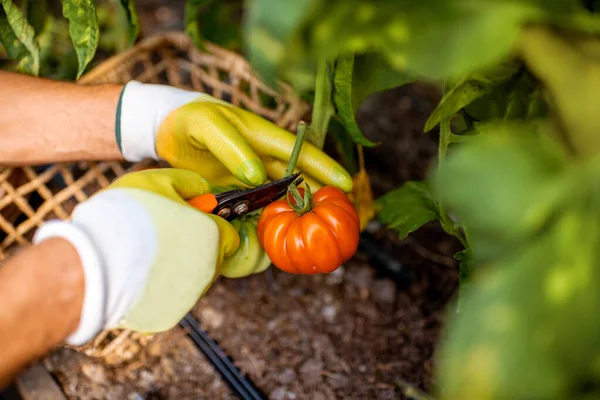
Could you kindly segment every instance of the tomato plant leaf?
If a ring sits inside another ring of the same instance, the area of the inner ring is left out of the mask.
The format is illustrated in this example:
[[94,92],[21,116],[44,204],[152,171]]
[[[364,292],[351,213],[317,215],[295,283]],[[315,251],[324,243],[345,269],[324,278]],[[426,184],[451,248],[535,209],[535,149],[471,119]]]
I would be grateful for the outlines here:
[[475,136],[448,153],[445,160],[434,173],[432,179],[434,189],[448,211],[453,211],[470,233],[470,242],[474,261],[478,263],[511,249],[515,250],[527,244],[527,239],[540,230],[565,194],[561,181],[557,177],[565,170],[567,163],[566,151],[542,128],[526,123],[506,123],[502,125],[490,123],[485,135]]
[[370,95],[374,93],[402,86],[416,80],[415,76],[394,68],[389,63],[381,53],[374,52],[362,54],[355,54],[354,59],[352,85],[352,101],[354,110],[357,110],[362,102]]
[[198,48],[203,48],[203,42],[204,38],[199,27],[199,18],[202,10],[215,1],[213,0],[186,0],[185,5],[184,18],[185,30],[187,34]]
[[505,261],[494,263],[488,272],[462,292],[460,313],[451,314],[437,360],[439,384],[444,399],[523,399],[527,398],[550,399],[590,399],[598,397],[600,391],[594,385],[588,386],[587,382],[596,382],[599,370],[596,361],[600,352],[600,326],[591,316],[600,306],[600,269],[596,267],[600,261],[600,216],[595,194],[588,196],[587,202],[577,202],[524,249],[505,248],[509,253]]
[[77,80],[81,76],[90,62],[94,58],[99,41],[99,25],[94,0],[61,0],[63,9],[63,16],[69,20],[69,33],[78,58],[78,65]]
[[513,76],[519,69],[520,64],[511,60],[498,65],[481,72],[476,72],[470,73],[463,78],[459,80],[446,91],[440,102],[429,117],[425,125],[425,132],[429,131],[439,124],[442,119],[453,117],[457,112],[477,99],[491,92],[495,87],[504,83]]
[[204,41],[208,40],[233,51],[240,51],[242,48],[242,37],[240,23],[238,23],[239,17],[242,13],[243,2],[227,0],[218,2],[213,0],[186,0],[185,7],[185,28],[186,32],[191,38],[196,46],[200,48],[204,48]]
[[426,223],[435,220],[439,218],[437,207],[427,182],[421,181],[408,181],[400,188],[390,191],[376,200],[377,205],[380,209],[379,218],[381,222],[398,233],[399,237],[403,239]]
[[47,0],[26,0],[24,3],[24,12],[26,16],[28,21],[34,30],[36,38],[40,34],[44,27],[46,20],[48,9]]
[[332,103],[335,108],[337,117],[340,119],[346,130],[355,143],[368,147],[372,147],[378,144],[367,139],[362,132],[355,118],[355,112],[352,102],[352,91],[353,71],[354,55],[343,55],[337,58],[335,62],[333,78],[333,99]]
[[129,27],[129,45],[133,45],[138,37],[140,28],[138,12],[137,11],[134,0],[120,0],[121,5],[126,15]]
[[[279,68],[293,52],[293,46],[290,46],[290,42],[294,41],[294,36],[302,23],[309,14],[315,2],[311,0],[247,0],[246,5],[246,17],[244,26],[247,48],[248,58],[252,64],[267,84],[273,84]],[[310,87],[315,78],[311,76],[307,77],[306,73],[300,72],[301,76],[296,79],[305,82],[305,87]],[[295,69],[300,70],[306,65],[300,61],[294,64]],[[313,68],[309,71],[314,72],[316,60],[312,60]]]
[[[593,105],[600,101],[600,62],[598,56],[600,52],[600,40],[597,36],[581,35],[570,37],[556,33],[546,27],[525,29],[516,47],[528,68],[542,83],[549,94],[551,107],[554,111],[567,139],[574,152],[583,157],[590,157],[597,156],[600,152],[600,138],[598,134],[600,123]],[[559,53],[561,57],[551,57]]]
[[277,73],[281,76],[290,77],[294,86],[304,88],[317,62],[322,59],[333,59],[340,54],[380,53],[391,68],[400,72],[427,78],[456,80],[474,70],[493,66],[511,54],[513,43],[526,23],[565,20],[584,10],[580,3],[568,0],[552,2],[534,0],[508,1],[482,0],[476,3],[471,0],[444,0],[417,2],[410,0],[381,0],[375,4],[368,0],[249,0],[249,16],[244,24],[248,40],[251,62],[262,75],[268,78]]
[[0,10],[0,41],[4,47],[10,59],[17,60],[18,64],[17,70],[38,76],[40,67],[39,60],[40,49],[35,39],[35,31],[17,6],[10,0],[0,0],[2,7]]
[[335,146],[338,153],[345,168],[349,173],[353,174],[357,173],[359,169],[356,153],[356,146],[353,140],[347,133],[341,122],[336,118],[332,118],[328,128],[328,135],[334,139]]
[[548,108],[543,89],[537,80],[535,80],[531,74],[522,69],[517,75],[502,85],[494,86],[489,92],[474,100],[469,104],[464,107],[464,111],[473,119],[477,121],[507,120],[530,119],[545,117],[547,114]]

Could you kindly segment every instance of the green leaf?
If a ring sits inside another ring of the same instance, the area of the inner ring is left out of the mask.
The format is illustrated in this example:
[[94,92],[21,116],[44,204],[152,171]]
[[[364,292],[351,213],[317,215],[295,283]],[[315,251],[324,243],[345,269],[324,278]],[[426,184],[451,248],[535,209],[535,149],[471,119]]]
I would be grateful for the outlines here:
[[216,1],[212,0],[186,0],[185,7],[185,28],[186,32],[191,38],[196,46],[200,48],[204,48],[204,41],[207,40],[233,51],[241,51],[243,39],[240,17],[243,13],[243,2],[235,0]]
[[523,70],[503,85],[498,85],[492,88],[492,90],[465,106],[464,110],[473,119],[479,121],[531,119],[544,117],[547,115],[548,107],[542,88],[538,81],[533,78],[531,74]]
[[503,84],[512,77],[519,70],[520,64],[511,60],[500,64],[484,71],[479,71],[468,74],[450,87],[445,93],[442,99],[435,109],[429,117],[425,125],[425,132],[429,131],[439,124],[442,119],[448,118],[452,118],[457,112],[477,99],[489,93],[496,87]]
[[129,44],[132,45],[134,44],[139,34],[140,26],[139,22],[139,18],[135,4],[135,0],[119,0],[126,14],[127,19],[129,26]]
[[437,208],[428,184],[422,181],[409,181],[399,188],[389,192],[377,199],[378,207],[381,207],[379,217],[381,222],[397,232],[400,238],[403,239],[426,223],[432,221],[437,220],[439,217]]
[[570,35],[559,33],[545,27],[533,27],[524,31],[516,47],[531,73],[541,82],[548,95],[553,113],[563,131],[567,143],[579,158],[597,157],[600,152],[600,121],[593,105],[600,102],[600,40],[597,35]]
[[600,326],[594,317],[600,306],[600,268],[600,214],[597,200],[597,189],[590,186],[586,202],[577,202],[525,248],[520,251],[513,249],[504,261],[498,263],[465,291],[461,291],[461,312],[451,314],[436,363],[442,400],[480,399],[496,400],[505,399],[591,399],[600,397]]
[[334,140],[336,149],[346,170],[353,176],[359,170],[356,152],[356,146],[354,142],[338,119],[333,118],[330,121],[328,132]]
[[559,143],[552,139],[550,133],[545,130],[545,126],[537,126],[531,123],[507,123],[500,125],[488,124],[486,135],[472,136],[469,141],[448,152],[445,160],[434,173],[432,179],[435,192],[447,209],[454,212],[468,231],[474,261],[478,263],[497,257],[506,251],[514,251],[527,245],[527,240],[543,228],[548,219],[569,193],[565,191],[565,181],[575,184],[577,179],[567,180],[565,173],[568,165],[566,153]]
[[48,11],[48,6],[46,0],[26,0],[24,4],[24,11],[28,21],[34,30],[36,38],[43,30],[45,24]]
[[200,16],[203,9],[210,5],[215,0],[186,0],[185,5],[185,22],[185,30],[187,34],[198,48],[203,48],[203,42],[204,38],[199,25]]
[[364,100],[371,94],[382,91],[399,87],[407,84],[416,80],[416,77],[403,71],[400,71],[391,66],[381,53],[372,52],[374,53],[355,54],[354,59],[352,85],[352,101],[355,112]]
[[333,59],[340,54],[381,53],[386,62],[395,70],[428,79],[457,79],[475,70],[493,66],[510,56],[514,42],[524,25],[529,23],[567,20],[584,11],[579,3],[567,0],[550,2],[535,0],[511,1],[483,0],[476,2],[472,0],[444,0],[416,2],[412,0],[381,0],[375,4],[369,0],[249,0],[249,14],[245,26],[250,52],[250,60],[260,74],[270,79],[277,73],[296,84],[295,75],[305,77],[307,71],[313,71],[319,59]]
[[78,66],[77,79],[79,79],[92,59],[94,58],[99,41],[99,25],[94,0],[61,0],[63,9],[63,16],[69,20],[69,33],[78,58]]
[[0,10],[0,41],[4,47],[10,59],[18,61],[18,71],[24,72],[38,76],[40,67],[39,60],[39,54],[40,50],[35,38],[35,32],[33,28],[19,9],[11,0],[0,0],[2,7]]
[[[295,41],[294,36],[302,23],[310,13],[315,3],[323,0],[246,0],[246,17],[244,26],[247,51],[247,57],[266,83],[271,85],[275,83],[278,70],[280,66],[294,51],[290,46],[290,42]],[[294,70],[304,71],[308,69],[314,72],[316,65],[316,60],[306,61],[301,60],[294,63]],[[295,82],[302,81],[307,87],[306,72],[296,72],[300,75]]]
[[412,80],[407,74],[401,73],[390,67],[380,54],[372,53],[356,56],[349,54],[339,56],[335,61],[333,81],[333,104],[336,110],[336,116],[343,125],[347,132],[355,143],[368,147],[376,146],[377,144],[367,139],[362,132],[355,118],[355,113],[362,102],[366,97],[375,92],[392,88],[405,84]]
[[[455,79],[476,69],[496,64],[507,56],[522,24],[539,17],[540,10],[528,2],[514,2],[480,1],[479,7],[473,7],[468,0],[451,1],[419,2],[404,0],[378,2],[376,6],[367,0],[338,0],[318,3],[320,7],[311,14],[311,23],[301,34],[309,39],[302,41],[298,57],[320,57],[347,52],[363,53],[376,49],[384,54],[390,65],[399,70],[436,79]],[[432,4],[436,9],[432,14]]]
[[333,104],[336,110],[336,114],[355,143],[360,144],[366,147],[372,147],[378,145],[367,139],[362,132],[355,118],[355,111],[353,107],[352,98],[353,65],[354,59],[353,55],[342,55],[335,61],[333,81]]

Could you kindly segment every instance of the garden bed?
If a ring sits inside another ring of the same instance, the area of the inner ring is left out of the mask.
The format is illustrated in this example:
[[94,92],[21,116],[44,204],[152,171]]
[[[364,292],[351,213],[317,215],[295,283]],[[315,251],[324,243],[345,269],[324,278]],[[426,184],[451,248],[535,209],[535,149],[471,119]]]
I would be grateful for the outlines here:
[[[443,319],[443,311],[457,284],[457,266],[452,256],[458,249],[457,244],[442,232],[437,224],[429,224],[404,241],[398,240],[396,234],[379,228],[373,234],[381,246],[405,267],[407,279],[397,281],[362,251],[332,275],[294,276],[275,270],[240,280],[220,279],[193,311],[204,329],[217,341],[238,367],[269,399],[328,399],[401,398],[397,384],[400,379],[425,390],[431,386],[435,346]],[[206,398],[235,398],[234,394],[200,352],[188,341],[180,327],[162,335],[136,359],[127,365],[112,368],[69,349],[60,349],[51,354],[45,362],[69,398],[162,399]],[[425,117],[431,109],[430,96],[436,96],[435,92],[418,85],[373,95],[362,107],[359,120],[367,136],[383,145],[365,152],[375,194],[379,195],[409,179],[421,179],[436,153],[437,139],[434,134],[422,134]]]

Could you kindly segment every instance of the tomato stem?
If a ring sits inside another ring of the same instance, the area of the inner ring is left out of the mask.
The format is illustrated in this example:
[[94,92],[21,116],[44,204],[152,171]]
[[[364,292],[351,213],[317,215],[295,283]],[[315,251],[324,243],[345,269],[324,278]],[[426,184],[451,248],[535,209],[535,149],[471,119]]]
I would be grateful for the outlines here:
[[301,149],[304,139],[306,131],[306,124],[304,121],[300,121],[298,125],[297,130],[296,138],[294,146],[284,176],[285,177],[292,175],[294,171]]
[[[291,208],[300,215],[312,209],[313,200],[312,198],[312,194],[308,185],[306,185],[307,190],[305,192],[304,200],[298,190],[295,183],[292,183],[288,189],[288,193],[291,193],[296,204],[292,204],[286,195],[286,198]],[[284,177],[290,176],[294,172],[304,139],[306,131],[306,125],[304,121],[300,121],[297,128],[296,139]]]
[[320,149],[324,147],[325,140],[331,117],[334,115],[334,109],[331,100],[331,76],[332,70],[330,62],[327,58],[322,58],[318,61],[315,85],[315,96],[313,105],[311,121],[306,139]]

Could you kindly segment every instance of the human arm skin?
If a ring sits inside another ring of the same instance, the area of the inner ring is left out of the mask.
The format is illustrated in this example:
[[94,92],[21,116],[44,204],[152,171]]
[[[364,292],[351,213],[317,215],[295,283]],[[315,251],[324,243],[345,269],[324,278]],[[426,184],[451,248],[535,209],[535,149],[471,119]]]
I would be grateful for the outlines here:
[[2,146],[0,153],[0,166],[28,165],[85,160],[122,160],[123,156],[119,150],[115,136],[116,109],[123,85],[112,84],[84,85],[35,77],[6,71],[0,71],[0,135]]
[[2,293],[0,304],[0,389],[4,388],[13,379],[30,363],[41,358],[54,347],[61,344],[78,327],[84,292],[84,275],[77,252],[65,239],[53,238],[22,250],[0,268],[0,293]]

